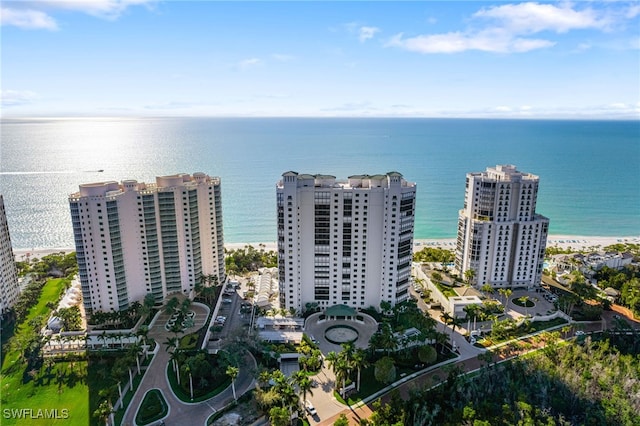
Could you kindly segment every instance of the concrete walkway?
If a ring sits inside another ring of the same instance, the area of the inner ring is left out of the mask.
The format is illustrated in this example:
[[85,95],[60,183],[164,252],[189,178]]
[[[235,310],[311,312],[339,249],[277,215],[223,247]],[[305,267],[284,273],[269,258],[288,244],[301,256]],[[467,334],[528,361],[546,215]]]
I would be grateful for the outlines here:
[[[194,403],[186,403],[177,398],[170,386],[166,372],[171,356],[164,344],[168,337],[173,337],[173,333],[168,332],[164,326],[170,315],[161,312],[156,316],[148,335],[155,340],[159,347],[128,407],[123,418],[122,425],[135,426],[135,417],[146,392],[152,389],[158,389],[162,392],[169,407],[169,414],[163,419],[166,425],[204,425],[209,416],[222,409],[233,401],[233,392],[231,386],[219,394],[205,401]],[[255,358],[248,352],[241,361],[239,372],[235,382],[236,395],[239,397],[254,386],[254,379],[251,371],[257,368]],[[203,326],[207,312],[197,304],[193,304],[191,310],[196,311],[195,324],[191,330],[186,330],[186,334]]]

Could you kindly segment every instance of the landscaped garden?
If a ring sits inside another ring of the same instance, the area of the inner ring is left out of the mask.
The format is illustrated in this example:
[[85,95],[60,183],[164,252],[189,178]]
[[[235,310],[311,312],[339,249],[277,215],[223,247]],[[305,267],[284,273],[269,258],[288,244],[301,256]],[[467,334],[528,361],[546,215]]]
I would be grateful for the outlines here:
[[479,347],[488,347],[511,340],[520,338],[528,334],[532,334],[540,331],[558,327],[568,323],[564,318],[556,318],[549,321],[525,321],[517,327],[515,320],[509,319],[502,321],[498,321],[494,322],[491,332],[486,336],[478,341],[475,345]]
[[139,426],[147,425],[161,419],[167,415],[168,411],[168,406],[161,392],[157,389],[152,389],[146,393],[135,418],[136,424],[141,425]]
[[[33,409],[35,414],[39,409],[58,414],[47,420],[47,424],[87,424],[89,419],[88,388],[86,379],[87,369],[86,357],[77,356],[55,359],[43,359],[41,353],[42,337],[39,333],[51,312],[51,308],[48,302],[59,300],[70,281],[64,278],[49,279],[35,292],[25,294],[33,300],[26,304],[25,316],[17,318],[17,324],[11,333],[13,336],[3,348],[1,403],[3,410]],[[3,416],[3,425],[11,425],[21,423],[17,416],[10,415],[9,417]]]
[[209,354],[204,351],[189,351],[177,350],[172,353],[172,360],[167,366],[167,373],[171,387],[178,398],[185,402],[199,402],[210,398],[220,393],[231,384],[231,379],[227,374],[227,368],[230,364],[220,353],[213,355]]

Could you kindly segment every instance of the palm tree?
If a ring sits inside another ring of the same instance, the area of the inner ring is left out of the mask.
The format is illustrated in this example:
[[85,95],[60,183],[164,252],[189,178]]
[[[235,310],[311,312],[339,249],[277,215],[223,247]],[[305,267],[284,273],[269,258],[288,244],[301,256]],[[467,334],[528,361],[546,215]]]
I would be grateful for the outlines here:
[[267,385],[269,382],[271,378],[271,373],[267,370],[263,370],[259,373],[258,377],[258,381],[264,385]]
[[302,394],[302,402],[306,401],[307,397],[307,393],[313,395],[312,388],[312,380],[302,371],[298,371],[292,376],[293,380],[293,383],[298,386],[299,390]]
[[335,371],[334,367],[338,359],[338,356],[336,352],[332,351],[331,351],[325,356],[325,360],[327,361],[328,366],[334,373],[335,375]]
[[453,336],[455,332],[455,328],[461,326],[463,323],[462,319],[454,316],[454,318],[453,316],[450,323],[452,326],[452,330],[451,334],[452,346],[453,344]]
[[504,293],[506,298],[506,302],[505,307],[508,307],[509,299],[511,295],[513,292],[513,290],[509,288],[508,288],[504,290]]
[[443,323],[445,324],[445,332],[447,327],[449,325],[450,325],[453,318],[448,312],[444,312],[444,313],[442,316]]
[[176,323],[172,325],[169,331],[173,333],[174,333],[176,339],[178,338],[178,334],[184,331],[181,324],[177,322]]
[[390,352],[395,351],[398,346],[398,342],[389,324],[384,324],[380,331],[380,333],[374,334],[370,340],[369,345],[370,349],[374,351],[377,349],[383,349],[388,356]]
[[179,305],[180,303],[177,297],[173,297],[168,301],[167,302],[165,306],[165,312],[168,314],[173,314],[176,309]]
[[237,367],[232,366],[228,366],[226,370],[226,374],[231,378],[232,382],[232,390],[234,398],[237,401],[236,393],[235,388],[235,380],[238,376],[239,370]]
[[471,283],[475,277],[476,273],[476,271],[472,269],[468,269],[464,272],[465,280],[467,283],[467,285],[471,285]]
[[287,408],[289,412],[289,418],[291,418],[292,412],[294,407],[298,408],[299,404],[299,398],[294,389],[288,382],[285,382],[285,386],[281,388],[279,393],[281,402],[283,408]]
[[271,425],[276,426],[285,426],[289,425],[291,421],[290,416],[286,408],[282,407],[274,407],[269,410],[269,420]]
[[145,359],[147,359],[148,355],[148,349],[147,340],[149,331],[149,327],[145,325],[141,325],[137,331],[136,330],[136,335],[143,338],[144,351]]
[[173,349],[177,348],[178,344],[178,340],[177,337],[168,337],[166,341],[164,343],[167,347],[167,352],[171,352],[171,349]]
[[360,387],[361,369],[368,367],[368,362],[366,359],[366,352],[362,349],[356,349],[352,357],[352,364],[354,368],[357,368],[357,390],[359,393]]
[[441,353],[444,354],[444,351],[446,347],[445,344],[449,339],[446,333],[436,332],[435,336],[436,344],[440,344],[442,349],[441,348]]
[[494,292],[494,288],[489,283],[485,283],[481,288],[481,291],[485,292],[483,293],[491,294]]
[[529,315],[528,314],[528,307],[527,307],[529,300],[529,296],[526,296],[526,295],[519,298],[518,297],[518,301],[525,307],[525,316]]
[[342,382],[341,395],[344,399],[345,395],[346,379],[348,378],[351,367],[351,363],[347,359],[343,357],[338,357],[338,359],[334,365],[334,369],[336,377],[336,387],[338,382]]
[[466,305],[463,309],[467,316],[467,318],[469,322],[469,329],[470,327],[470,323],[472,317],[473,319],[473,329],[475,330],[476,325],[476,321],[480,307],[476,304],[469,304],[471,305]]
[[190,393],[191,400],[193,400],[193,389],[192,370],[192,366],[190,361],[191,357],[182,365],[181,370],[184,372],[189,375]]
[[139,374],[141,373],[140,369],[140,365],[139,356],[142,352],[142,345],[138,342],[137,342],[130,346],[128,351],[129,355],[133,358],[135,358],[137,369],[137,373]]
[[[113,407],[112,400],[115,396],[116,388],[115,386],[111,386],[102,389],[97,393],[100,397],[106,399],[102,402],[104,403],[105,401],[108,408],[108,412],[105,410],[101,410],[102,414],[106,414],[107,418],[111,419],[111,424],[115,426],[115,421],[113,416],[114,412]],[[106,418],[104,423],[106,423]]]
[[93,414],[94,417],[98,417],[102,421],[104,421],[105,425],[108,426],[109,424],[109,418],[113,410],[112,411],[111,403],[107,400],[103,400]]

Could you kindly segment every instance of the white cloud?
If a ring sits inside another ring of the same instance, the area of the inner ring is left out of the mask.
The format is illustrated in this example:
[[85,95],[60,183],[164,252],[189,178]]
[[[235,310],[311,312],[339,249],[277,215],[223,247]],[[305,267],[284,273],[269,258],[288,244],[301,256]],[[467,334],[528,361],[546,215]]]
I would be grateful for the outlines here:
[[483,9],[474,14],[473,17],[494,19],[500,23],[503,28],[509,29],[516,34],[529,34],[544,31],[554,31],[560,33],[564,33],[574,29],[597,28],[601,29],[605,28],[610,24],[609,20],[589,8],[582,10],[575,10],[571,8],[571,4],[564,4],[559,7],[552,4],[542,4],[530,2],[524,3],[495,6]]
[[57,30],[58,28],[55,20],[43,12],[35,10],[25,9],[12,9],[4,7],[0,9],[0,25],[5,26],[14,26],[25,29],[38,29]]
[[556,43],[546,40],[538,39],[514,38],[505,33],[490,31],[473,34],[467,34],[456,32],[441,34],[427,35],[423,35],[410,38],[403,38],[403,34],[399,34],[391,38],[386,46],[398,47],[406,50],[421,53],[454,53],[463,52],[469,50],[474,50],[497,53],[522,52],[553,46]]
[[50,15],[57,10],[64,10],[78,12],[105,19],[113,20],[118,18],[125,10],[131,6],[145,5],[149,6],[157,2],[157,0],[41,0],[33,1],[10,2],[10,7],[4,7],[0,9],[0,24],[4,26],[14,26],[26,29],[41,29],[54,30],[59,29],[56,20]]
[[254,67],[258,66],[262,64],[262,61],[258,58],[249,58],[239,62],[237,65],[241,70],[245,70]]
[[369,39],[372,39],[375,35],[376,33],[380,32],[380,29],[376,27],[366,26],[362,26],[359,30],[359,40],[360,42],[364,42]]
[[[473,25],[464,30],[435,34],[425,34],[405,37],[403,33],[395,34],[385,45],[425,54],[444,53],[456,53],[471,50],[499,53],[520,53],[554,46],[557,42],[545,38],[533,37],[531,35],[546,32],[565,33],[572,30],[591,29],[606,31],[617,25],[623,25],[624,21],[632,18],[640,14],[640,7],[633,6],[623,9],[609,9],[595,10],[588,7],[579,9],[571,3],[551,4],[542,4],[534,2],[508,4],[484,8],[470,16]],[[583,42],[579,49],[583,50],[588,47]]]
[[151,5],[157,2],[157,0],[40,0],[33,2],[26,2],[37,4],[39,9],[55,9],[75,11],[106,19],[117,19],[129,6]]
[[5,90],[0,91],[0,105],[7,107],[29,104],[33,102],[38,96],[33,92],[29,91]]
[[[347,32],[351,34],[356,34],[360,42],[365,42],[370,39],[374,38],[375,35],[381,31],[378,27],[363,25],[357,22],[350,22],[348,23],[342,24],[342,28]],[[337,30],[334,28],[330,28],[330,31],[334,32]]]
[[639,15],[640,15],[640,5],[632,5],[634,6],[630,6],[628,10],[626,12],[625,17],[628,19],[632,19]]

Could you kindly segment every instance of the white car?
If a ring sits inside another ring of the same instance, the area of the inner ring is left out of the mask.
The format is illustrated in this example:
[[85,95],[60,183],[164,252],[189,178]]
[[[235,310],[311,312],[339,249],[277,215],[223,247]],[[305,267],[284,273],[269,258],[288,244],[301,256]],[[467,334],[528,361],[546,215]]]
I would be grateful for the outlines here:
[[584,336],[585,334],[585,332],[581,330],[579,330],[575,332],[575,336]]
[[316,410],[312,404],[309,400],[306,400],[305,403],[305,408],[308,413],[312,416],[318,415],[317,414]]

